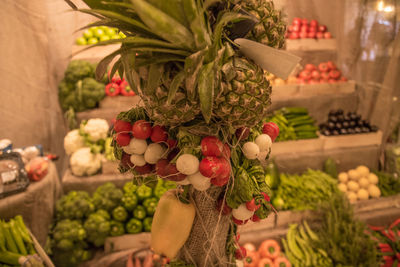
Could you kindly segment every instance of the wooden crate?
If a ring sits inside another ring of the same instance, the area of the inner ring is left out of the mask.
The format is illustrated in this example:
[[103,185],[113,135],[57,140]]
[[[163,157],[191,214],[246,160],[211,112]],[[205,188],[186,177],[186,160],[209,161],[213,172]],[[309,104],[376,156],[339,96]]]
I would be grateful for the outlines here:
[[316,51],[327,50],[331,50],[335,51],[337,48],[337,44],[336,39],[316,39],[306,38],[308,39],[303,39],[287,40],[286,43],[286,50],[291,51],[299,51],[297,50],[306,51]]
[[379,131],[374,133],[369,133],[357,134],[337,136],[320,136],[323,141],[323,150],[337,149],[341,149],[357,147],[370,146],[375,146],[373,145],[380,146],[382,143],[382,133],[383,132]]
[[277,142],[272,144],[271,155],[273,157],[279,155],[285,154],[300,153],[318,151],[322,151],[324,146],[323,141],[321,138],[314,138],[312,139],[308,139],[292,141]]

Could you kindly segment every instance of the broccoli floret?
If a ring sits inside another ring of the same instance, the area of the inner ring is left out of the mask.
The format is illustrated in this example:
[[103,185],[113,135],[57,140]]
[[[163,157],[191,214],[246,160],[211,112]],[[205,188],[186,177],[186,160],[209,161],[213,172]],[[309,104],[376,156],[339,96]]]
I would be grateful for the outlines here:
[[94,204],[96,209],[103,209],[107,211],[108,212],[112,212],[113,209],[121,204],[121,200],[123,196],[123,194],[122,190],[118,189],[113,183],[109,182],[98,187],[94,193],[93,194],[92,200]]
[[94,77],[95,69],[94,65],[89,62],[80,60],[72,60],[69,64],[65,72],[65,80],[70,83],[74,83],[78,81],[87,77]]
[[105,86],[102,82],[98,82],[93,78],[86,78],[82,80],[82,103],[88,108],[95,108],[98,102],[102,100],[105,96]]
[[110,218],[108,214],[108,218],[104,216],[104,212],[95,212],[97,213],[92,213],[84,223],[84,227],[87,232],[88,240],[92,243],[97,247],[104,245],[105,239],[109,236],[111,228],[110,222],[109,219]]
[[88,193],[84,191],[72,191],[65,195],[57,201],[56,206],[56,215],[57,219],[63,219],[80,220],[86,217],[94,211],[94,206]]

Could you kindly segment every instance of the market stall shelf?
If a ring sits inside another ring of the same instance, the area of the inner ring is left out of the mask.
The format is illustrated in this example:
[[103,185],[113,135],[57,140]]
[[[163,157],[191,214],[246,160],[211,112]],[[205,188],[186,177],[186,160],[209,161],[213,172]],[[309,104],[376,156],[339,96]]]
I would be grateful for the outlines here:
[[97,187],[107,182],[113,182],[117,187],[122,188],[125,183],[132,180],[132,176],[120,174],[99,174],[91,176],[85,177],[79,177],[72,174],[70,170],[67,170],[64,175],[62,179],[62,186],[64,193],[68,193],[70,191],[75,190],[79,190],[86,191],[91,194],[95,191]]
[[337,44],[336,39],[318,39],[306,38],[308,39],[303,39],[287,40],[286,43],[286,50],[291,51],[312,51],[331,50],[336,50],[337,48]]

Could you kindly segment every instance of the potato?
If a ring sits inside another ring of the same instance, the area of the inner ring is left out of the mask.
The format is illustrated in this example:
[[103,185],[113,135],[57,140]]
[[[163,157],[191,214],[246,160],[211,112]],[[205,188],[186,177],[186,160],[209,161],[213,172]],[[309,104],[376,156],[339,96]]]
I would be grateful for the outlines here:
[[367,200],[369,198],[369,194],[367,190],[362,188],[358,190],[357,195],[358,199],[363,200]]
[[359,173],[354,169],[352,169],[348,171],[348,175],[351,180],[353,180],[357,181],[360,177]]
[[354,192],[349,192],[347,195],[348,198],[350,203],[354,203],[357,201],[357,197],[358,198],[356,193]]
[[357,167],[356,170],[359,173],[360,177],[367,177],[370,172],[369,168],[363,165],[361,165]]
[[379,180],[379,179],[374,173],[370,173],[368,176],[368,181],[369,179],[370,184],[374,184],[374,185],[378,184]]
[[339,172],[338,179],[341,183],[347,183],[349,179],[348,174],[345,172],[341,172],[340,174]]
[[355,192],[357,192],[358,191],[360,187],[358,183],[354,181],[349,181],[347,185],[348,189],[349,190]]
[[364,177],[360,178],[358,182],[361,188],[367,189],[370,184],[370,183],[367,177]]
[[343,193],[347,192],[347,185],[343,183],[339,183],[341,184],[338,184],[338,189],[343,192],[345,192]]
[[381,192],[379,188],[376,185],[370,184],[368,188],[368,191],[371,197],[374,198],[379,198],[381,196]]

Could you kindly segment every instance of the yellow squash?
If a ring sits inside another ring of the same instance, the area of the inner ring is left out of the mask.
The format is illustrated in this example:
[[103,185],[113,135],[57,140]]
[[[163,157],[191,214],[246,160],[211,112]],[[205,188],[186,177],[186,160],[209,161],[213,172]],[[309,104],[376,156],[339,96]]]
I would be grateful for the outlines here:
[[176,190],[170,190],[162,196],[157,206],[153,219],[151,231],[151,246],[155,253],[166,256],[171,259],[175,258],[180,249],[181,249],[188,238],[192,227],[195,215],[195,208],[192,203],[186,204],[182,202],[178,199]]

